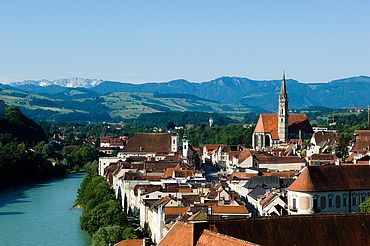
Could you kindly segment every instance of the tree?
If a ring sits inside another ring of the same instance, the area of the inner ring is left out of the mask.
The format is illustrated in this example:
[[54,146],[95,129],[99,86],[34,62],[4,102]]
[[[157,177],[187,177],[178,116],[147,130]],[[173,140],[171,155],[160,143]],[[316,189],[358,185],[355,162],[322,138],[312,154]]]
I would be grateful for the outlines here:
[[93,236],[92,241],[92,245],[95,246],[105,246],[109,244],[111,242],[116,243],[122,240],[132,239],[136,239],[138,236],[132,227],[124,227],[116,225],[111,226],[101,227]]
[[99,228],[106,226],[113,225],[126,226],[126,221],[123,214],[121,206],[117,200],[109,200],[102,203],[91,209],[84,211],[80,219],[81,224],[81,228],[86,231],[91,235],[98,231]]
[[369,213],[370,211],[370,198],[368,198],[368,199],[364,201],[364,202],[360,204],[360,208],[361,212]]

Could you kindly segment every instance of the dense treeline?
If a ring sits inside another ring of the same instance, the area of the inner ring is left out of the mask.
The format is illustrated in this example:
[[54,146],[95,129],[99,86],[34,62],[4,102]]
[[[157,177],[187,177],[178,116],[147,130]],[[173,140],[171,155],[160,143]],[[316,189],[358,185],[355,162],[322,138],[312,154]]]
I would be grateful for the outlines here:
[[53,165],[49,159],[54,153],[52,145],[46,142],[47,140],[45,132],[32,120],[24,116],[18,109],[8,108],[4,117],[0,118],[0,188],[16,184],[64,175],[66,172],[66,167],[62,165]]
[[220,144],[224,144],[233,145],[240,144],[246,147],[252,147],[252,135],[255,127],[250,127],[246,128],[241,125],[231,124],[224,126],[216,126],[212,127],[196,126],[185,130],[183,134],[187,137],[192,144],[196,146],[203,145],[208,143],[213,144],[219,143]]
[[17,139],[17,141],[22,142],[26,144],[26,146],[31,146],[39,142],[43,141],[47,142],[47,137],[45,133],[40,126],[33,121],[33,120],[26,117],[21,112],[18,108],[8,108],[5,113],[5,116],[0,118],[0,134],[7,134],[12,135],[14,139]]
[[370,127],[367,123],[368,115],[367,111],[364,111],[358,114],[352,114],[335,116],[334,119],[336,123],[335,127],[338,131],[339,137],[339,143],[336,149],[336,155],[344,160],[348,157],[348,150],[347,146],[349,146],[354,139],[353,134],[355,130],[363,130],[370,129]]
[[149,132],[153,131],[153,128],[148,128],[130,124],[126,124],[92,123],[88,124],[76,123],[70,123],[48,122],[44,121],[39,123],[47,133],[50,139],[51,138],[56,135],[63,135],[64,139],[60,141],[65,145],[80,145],[85,143],[87,138],[91,137],[110,136],[118,137],[121,136],[133,136],[137,132]]
[[93,238],[93,245],[108,245],[110,241],[115,243],[125,239],[136,239],[139,235],[132,229],[134,228],[128,226],[127,221],[123,213],[121,204],[115,197],[114,192],[107,181],[104,177],[98,176],[97,171],[97,162],[93,162],[85,165],[86,175],[79,189],[76,204],[77,205],[81,206],[83,212],[80,221],[81,228],[89,233]]
[[183,126],[188,124],[201,125],[208,125],[209,118],[212,118],[215,125],[224,125],[229,124],[234,122],[230,117],[224,116],[220,114],[203,112],[189,111],[191,112],[162,112],[154,113],[142,114],[136,119],[131,124],[142,127],[151,127],[166,128],[170,124],[177,126]]

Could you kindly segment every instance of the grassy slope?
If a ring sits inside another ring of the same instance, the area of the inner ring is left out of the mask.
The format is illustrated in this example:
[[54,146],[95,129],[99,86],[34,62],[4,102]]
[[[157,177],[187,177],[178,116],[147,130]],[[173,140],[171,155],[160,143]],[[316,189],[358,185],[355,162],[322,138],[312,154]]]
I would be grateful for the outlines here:
[[[224,104],[199,98],[167,98],[155,97],[153,93],[130,93],[118,92],[99,97],[104,100],[100,103],[108,108],[109,114],[112,118],[118,118],[118,117],[126,119],[139,117],[138,116],[143,113],[147,113],[169,111],[199,111],[214,112],[230,114],[243,114],[251,111],[249,108],[237,105]],[[40,110],[51,111],[56,115],[74,113],[79,113],[83,114],[92,113],[87,109],[73,108],[63,105],[66,101],[78,103],[82,103],[94,98],[83,98],[83,94],[80,98],[57,99],[50,96],[22,93],[22,94],[16,91],[8,90],[4,90],[0,92],[1,97],[9,106],[22,107],[33,110],[36,109]],[[50,101],[60,106],[35,105],[32,101],[36,99]],[[72,95],[81,94],[81,92],[75,93],[71,92]]]

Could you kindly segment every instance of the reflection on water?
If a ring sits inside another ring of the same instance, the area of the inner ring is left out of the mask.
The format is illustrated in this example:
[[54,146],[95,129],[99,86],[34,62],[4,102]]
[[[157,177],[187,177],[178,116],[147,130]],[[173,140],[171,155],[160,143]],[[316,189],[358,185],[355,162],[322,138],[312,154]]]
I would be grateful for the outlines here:
[[57,179],[46,182],[23,186],[0,191],[0,245],[89,245],[91,241],[88,235],[79,229],[79,217],[82,212],[78,209],[71,208],[76,197],[76,193],[83,178],[82,174],[74,174],[62,179]]

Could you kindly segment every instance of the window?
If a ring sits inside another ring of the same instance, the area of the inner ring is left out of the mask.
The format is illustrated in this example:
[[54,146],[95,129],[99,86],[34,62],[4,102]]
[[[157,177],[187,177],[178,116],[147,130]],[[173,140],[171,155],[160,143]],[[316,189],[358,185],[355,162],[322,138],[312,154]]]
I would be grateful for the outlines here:
[[293,198],[292,202],[293,200],[293,210],[297,210],[296,199],[297,198]]
[[347,206],[347,197],[345,193],[343,196],[343,206]]
[[328,207],[333,207],[333,199],[332,195],[329,195],[328,204],[329,202]]
[[318,201],[317,197],[314,197],[313,200],[313,210],[316,211],[318,210]]
[[361,202],[362,204],[365,200],[365,194],[362,194],[361,198]]
[[161,198],[161,195],[158,195],[158,198]]
[[149,198],[149,195],[146,195],[146,198]]
[[335,204],[336,208],[339,208],[341,205],[341,197],[338,195],[336,195],[335,198]]
[[357,203],[357,201],[355,200],[357,200],[355,196],[353,197],[352,198],[352,205],[356,205]]
[[174,140],[173,138],[173,144],[177,143],[176,142],[175,138]]
[[323,209],[327,208],[326,207],[326,197],[325,196],[321,196],[320,201],[320,207]]

